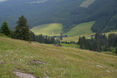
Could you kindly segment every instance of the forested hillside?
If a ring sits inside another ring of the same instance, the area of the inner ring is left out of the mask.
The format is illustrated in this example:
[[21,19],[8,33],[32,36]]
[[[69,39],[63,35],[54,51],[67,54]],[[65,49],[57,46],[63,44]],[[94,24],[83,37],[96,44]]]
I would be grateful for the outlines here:
[[63,31],[66,32],[68,31],[78,24],[91,21],[96,21],[92,28],[92,31],[97,32],[105,32],[117,29],[117,8],[116,10],[117,4],[117,0],[9,0],[0,2],[0,21],[7,20],[10,25],[11,28],[15,27],[16,22],[15,21],[19,16],[23,15],[27,17],[29,21],[29,24],[30,28],[34,27],[34,26],[51,23],[59,23],[63,24]]

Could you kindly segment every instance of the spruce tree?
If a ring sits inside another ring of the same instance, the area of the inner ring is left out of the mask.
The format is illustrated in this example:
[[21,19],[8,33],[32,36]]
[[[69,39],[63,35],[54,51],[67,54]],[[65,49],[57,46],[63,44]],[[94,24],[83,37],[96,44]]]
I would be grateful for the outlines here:
[[7,22],[5,20],[2,24],[0,32],[6,35],[7,36],[11,36],[11,31],[9,27]]
[[31,36],[29,28],[27,24],[27,19],[23,16],[19,17],[19,18],[17,22],[17,26],[16,26],[14,34],[16,39],[19,39],[29,41],[31,40]]
[[115,48],[115,54],[117,54],[117,48]]

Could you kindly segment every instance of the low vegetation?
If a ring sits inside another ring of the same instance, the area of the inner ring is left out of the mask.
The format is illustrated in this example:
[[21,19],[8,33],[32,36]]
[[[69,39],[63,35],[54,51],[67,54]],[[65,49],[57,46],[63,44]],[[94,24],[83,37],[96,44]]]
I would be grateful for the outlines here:
[[8,38],[0,37],[0,78],[16,78],[16,77],[13,72],[13,71],[18,70],[21,72],[29,73],[37,77],[38,78],[43,78],[45,77],[45,73],[48,77],[53,78],[89,78],[116,78],[117,76],[117,61],[116,63],[117,56],[110,55],[86,50],[77,49],[73,48],[61,47],[57,47],[53,45],[42,44],[34,42],[30,43],[25,41],[17,40]]
[[61,40],[64,42],[78,42],[78,40],[79,36],[74,36],[72,37],[65,37]]
[[[0,5],[1,11],[0,21],[7,19],[0,26],[0,78],[117,78],[117,31],[116,33],[117,25],[117,11],[116,6],[117,0],[41,0],[37,1],[31,0],[27,2],[27,0],[21,0],[18,2],[13,1],[0,0]],[[23,13],[27,18],[20,16],[17,21],[16,16]],[[9,7],[3,6],[7,3]],[[28,24],[27,17],[29,21]],[[30,31],[30,27],[32,28]],[[114,31],[116,32],[109,32]]]
[[50,23],[52,24],[48,24],[37,26],[31,29],[32,31],[33,32],[37,35],[42,34],[42,35],[55,36],[59,36],[60,34],[61,32],[62,34],[62,24],[56,23]]
[[61,46],[68,47],[76,48],[80,48],[80,46],[76,45],[78,44],[72,43],[67,44],[69,43],[61,43]]
[[93,25],[94,23],[95,25],[95,21],[90,21],[92,22],[87,22],[79,24],[73,28],[68,32],[67,31],[66,35],[73,36],[87,35],[92,34],[93,33],[91,29],[91,28]]
[[98,52],[105,51],[110,51],[116,54],[117,52],[116,53],[117,47],[117,34],[109,34],[107,37],[105,34],[99,33],[95,33],[97,34],[91,35],[90,39],[86,39],[85,37],[80,37],[78,43],[80,46],[80,48],[85,49],[87,49],[95,51],[100,51]]

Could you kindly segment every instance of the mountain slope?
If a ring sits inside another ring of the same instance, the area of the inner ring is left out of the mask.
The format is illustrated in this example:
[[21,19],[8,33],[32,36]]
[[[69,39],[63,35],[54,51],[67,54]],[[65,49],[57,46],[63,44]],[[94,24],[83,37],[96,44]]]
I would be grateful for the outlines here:
[[10,25],[12,29],[15,25],[16,24],[16,20],[20,15],[24,15],[28,18],[30,27],[32,28],[32,27],[44,24],[55,23],[59,23],[63,24],[63,32],[67,32],[71,29],[76,25],[82,23],[91,21],[95,21],[97,22],[93,25],[92,30],[94,32],[105,32],[117,29],[116,24],[117,26],[117,8],[116,10],[117,4],[116,6],[117,0],[8,0],[8,1],[0,3],[0,21],[7,20],[10,24]]
[[50,24],[46,24],[37,26],[32,28],[31,31],[35,33],[37,35],[44,34],[42,35],[55,36],[59,36],[60,34],[61,32],[62,34],[62,28],[63,28],[62,24],[56,23],[52,23]]
[[71,29],[69,32],[65,33],[66,35],[71,36],[75,36],[88,35],[93,33],[91,29],[92,27],[95,23],[95,21],[90,21],[92,22],[87,22],[79,24]]
[[117,56],[109,55],[101,53],[98,53],[90,51],[72,48],[61,47],[57,47],[52,45],[41,44],[34,42],[30,43],[23,41],[7,38],[0,37],[0,78],[16,78],[16,76],[12,72],[17,70],[21,72],[31,73],[38,78],[44,78],[44,73],[48,74],[46,75],[52,78],[116,78],[117,76],[117,61],[116,63]]

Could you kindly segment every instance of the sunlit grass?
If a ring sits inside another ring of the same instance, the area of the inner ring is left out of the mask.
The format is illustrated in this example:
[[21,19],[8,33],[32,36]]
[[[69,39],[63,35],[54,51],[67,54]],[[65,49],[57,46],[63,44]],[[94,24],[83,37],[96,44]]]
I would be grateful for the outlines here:
[[[13,73],[14,70],[19,70],[23,72],[31,73],[38,78],[44,78],[44,74],[42,73],[46,73],[50,78],[116,78],[117,76],[117,56],[110,55],[91,51],[78,49],[67,47],[58,47],[53,45],[41,44],[34,42],[31,43],[19,40],[18,40],[7,38],[0,37],[0,78],[16,78],[16,77]],[[46,63],[47,64],[33,64],[29,63],[33,60],[40,60]],[[102,66],[102,68],[98,67],[101,66]]]
[[87,22],[79,24],[66,33],[66,35],[73,36],[87,35],[92,34],[93,33],[91,29],[91,28],[95,22],[96,21],[90,21],[92,22]]
[[72,44],[61,43],[61,46],[68,47],[76,48],[80,48],[81,47],[77,44],[71,43]]
[[51,36],[55,36],[60,35],[60,34],[62,31],[62,24],[56,23],[50,23],[52,24],[48,24],[37,26],[33,28],[32,29],[33,32],[37,35],[41,34]]

